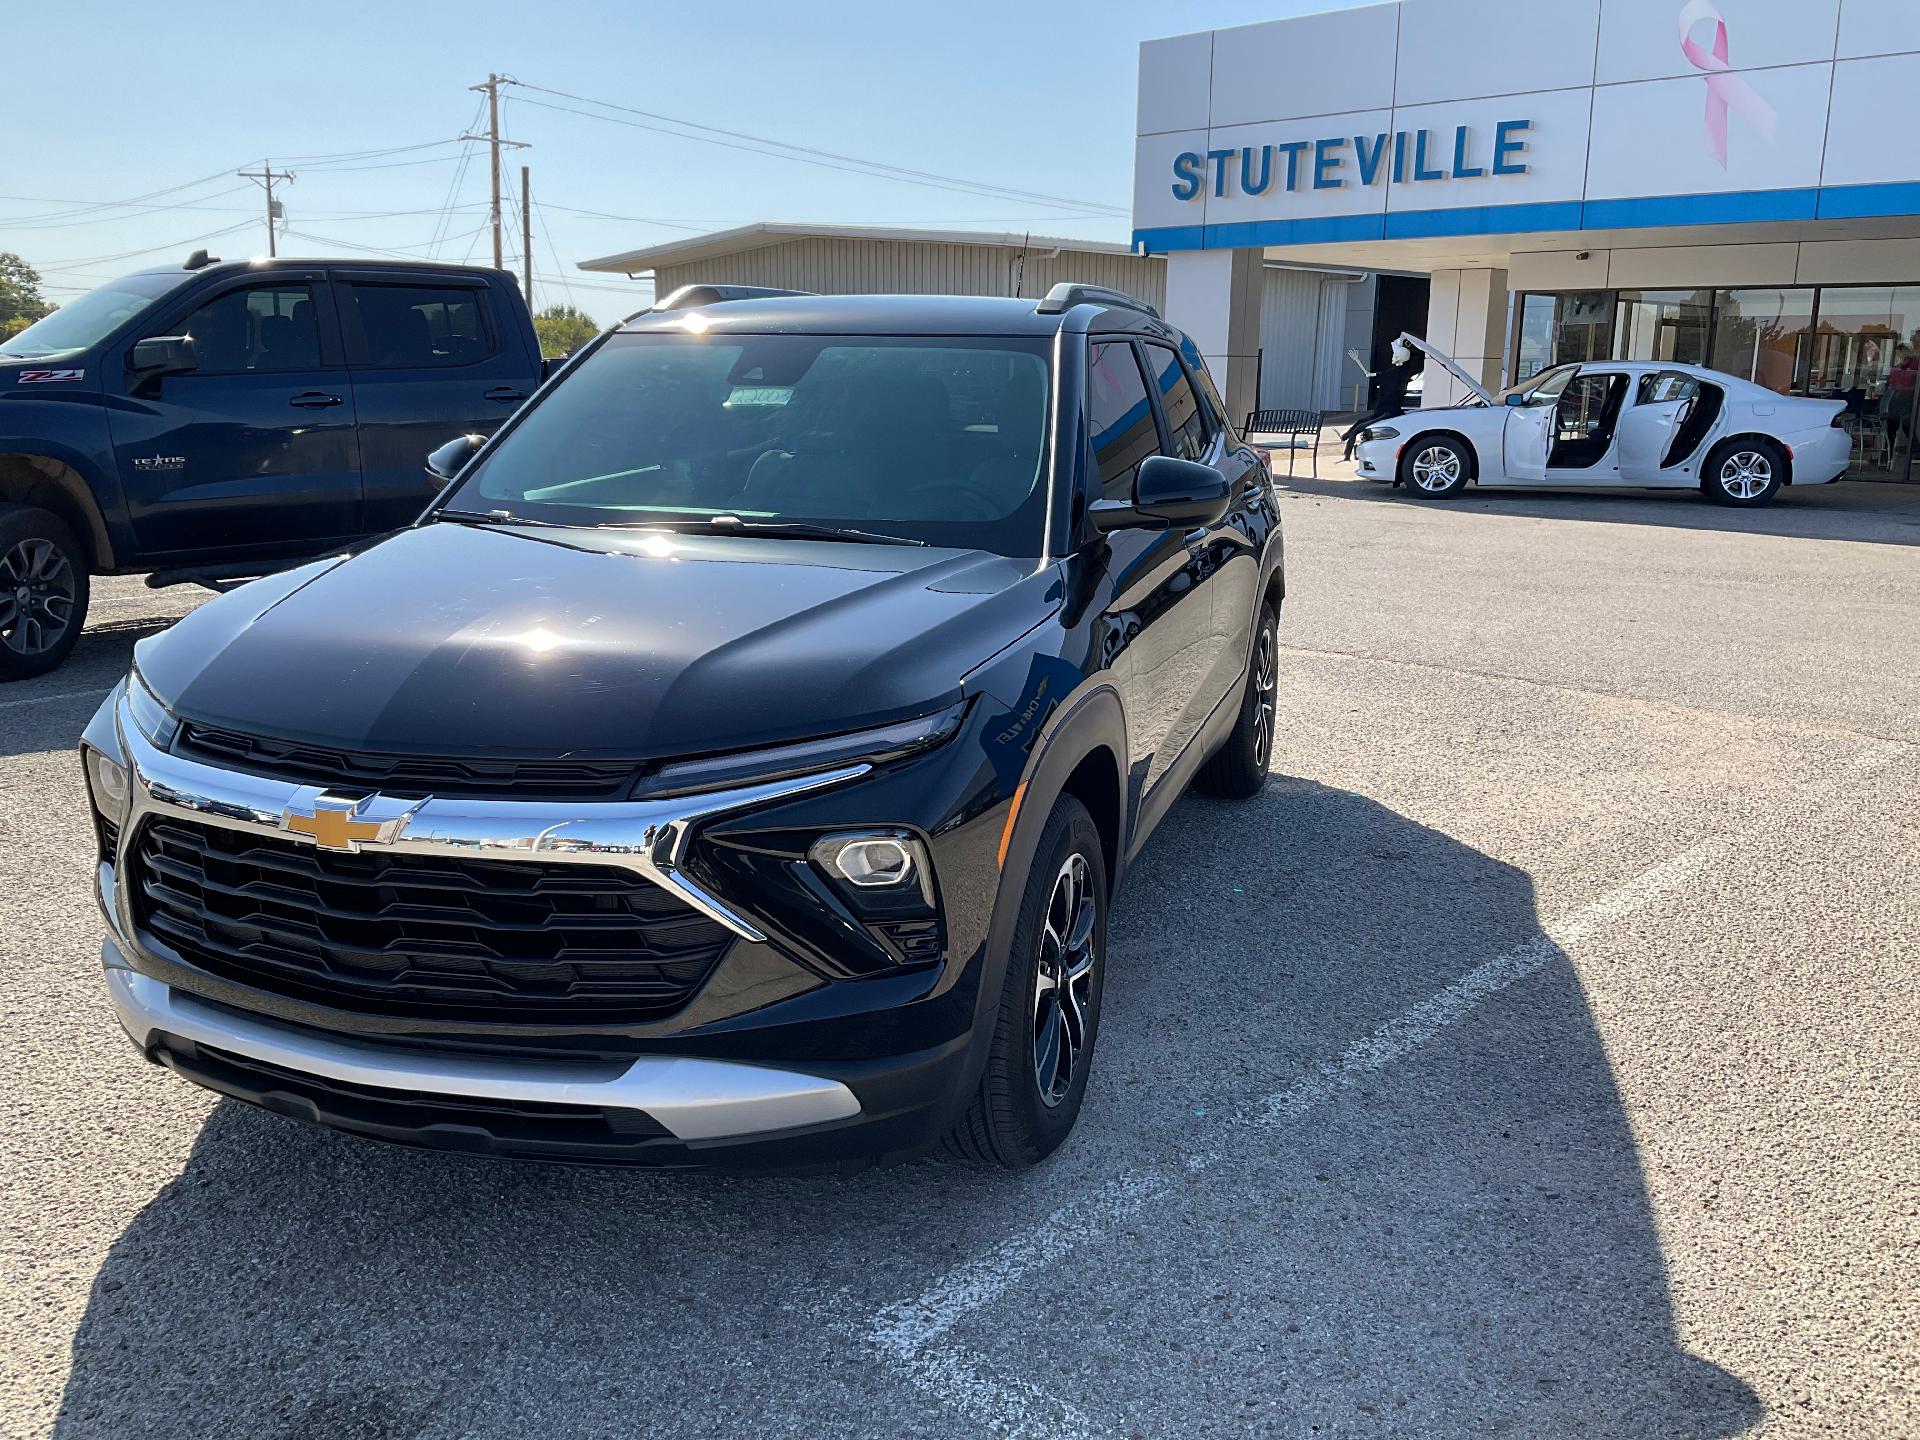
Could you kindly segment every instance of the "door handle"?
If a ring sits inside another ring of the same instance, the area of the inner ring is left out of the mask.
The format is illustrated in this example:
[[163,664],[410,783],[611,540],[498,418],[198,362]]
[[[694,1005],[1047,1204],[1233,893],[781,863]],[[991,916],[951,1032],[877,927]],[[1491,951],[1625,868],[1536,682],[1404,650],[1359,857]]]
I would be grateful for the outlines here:
[[310,391],[292,397],[289,403],[296,407],[317,409],[340,405],[344,402],[340,396],[324,392]]
[[490,401],[501,403],[515,403],[523,401],[527,398],[526,394],[509,386],[499,386],[484,392],[484,398]]

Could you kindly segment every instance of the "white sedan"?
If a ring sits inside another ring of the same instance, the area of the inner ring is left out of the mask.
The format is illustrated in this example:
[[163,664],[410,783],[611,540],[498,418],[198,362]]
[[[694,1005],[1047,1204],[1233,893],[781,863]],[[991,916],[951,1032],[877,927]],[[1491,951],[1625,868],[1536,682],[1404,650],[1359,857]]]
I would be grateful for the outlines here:
[[1852,438],[1839,426],[1844,402],[1787,397],[1734,376],[1693,366],[1653,362],[1591,362],[1557,366],[1495,396],[1475,382],[1442,354],[1410,338],[1472,391],[1475,399],[1454,408],[1415,411],[1375,423],[1362,433],[1355,448],[1361,474],[1430,498],[1456,495],[1471,482],[1482,486],[1696,488],[1725,505],[1756,506],[1770,501],[1782,485],[1821,485],[1837,480],[1849,466]]

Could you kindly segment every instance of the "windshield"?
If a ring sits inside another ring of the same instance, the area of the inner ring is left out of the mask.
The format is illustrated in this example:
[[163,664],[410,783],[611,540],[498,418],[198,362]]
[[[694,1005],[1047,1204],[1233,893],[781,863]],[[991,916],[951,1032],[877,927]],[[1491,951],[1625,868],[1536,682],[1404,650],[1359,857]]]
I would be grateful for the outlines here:
[[56,309],[0,344],[0,354],[23,358],[41,358],[91,347],[146,309],[181,282],[183,275],[182,274],[135,275],[110,283]]
[[1495,404],[1505,405],[1509,396],[1522,396],[1541,401],[1557,398],[1574,376],[1578,367],[1569,365],[1533,375],[1524,380],[1497,393],[1494,397]]
[[1046,496],[1044,474],[1050,341],[1000,337],[644,334],[613,337],[540,402],[458,488],[448,505],[566,524],[605,525],[706,524],[718,515],[738,517],[741,526],[835,526],[877,535],[1017,556],[1041,554]]

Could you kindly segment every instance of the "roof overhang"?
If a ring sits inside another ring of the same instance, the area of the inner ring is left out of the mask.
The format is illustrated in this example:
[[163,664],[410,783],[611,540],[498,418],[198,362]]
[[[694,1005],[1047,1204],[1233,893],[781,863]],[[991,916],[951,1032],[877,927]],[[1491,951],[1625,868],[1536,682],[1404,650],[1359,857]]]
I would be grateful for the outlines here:
[[778,243],[809,239],[843,239],[906,243],[965,245],[1028,251],[1134,255],[1132,248],[1122,243],[1008,232],[994,232],[774,222],[759,222],[746,226],[694,236],[579,262],[579,270],[630,275],[662,266],[698,263]]

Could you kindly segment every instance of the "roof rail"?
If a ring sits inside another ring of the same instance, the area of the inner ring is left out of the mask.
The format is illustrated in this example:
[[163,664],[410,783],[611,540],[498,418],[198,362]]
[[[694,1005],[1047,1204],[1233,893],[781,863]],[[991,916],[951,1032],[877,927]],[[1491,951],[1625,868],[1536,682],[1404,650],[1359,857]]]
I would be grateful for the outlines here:
[[1036,314],[1059,314],[1079,304],[1096,304],[1135,310],[1160,320],[1159,312],[1150,304],[1124,292],[1104,286],[1071,282],[1060,282],[1052,287],[1036,307]]
[[651,307],[655,312],[694,308],[724,302],[779,297],[803,296],[815,293],[795,290],[732,284],[684,284]]

